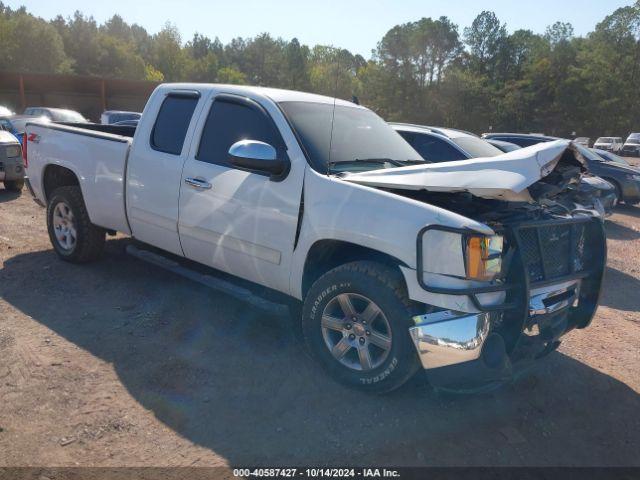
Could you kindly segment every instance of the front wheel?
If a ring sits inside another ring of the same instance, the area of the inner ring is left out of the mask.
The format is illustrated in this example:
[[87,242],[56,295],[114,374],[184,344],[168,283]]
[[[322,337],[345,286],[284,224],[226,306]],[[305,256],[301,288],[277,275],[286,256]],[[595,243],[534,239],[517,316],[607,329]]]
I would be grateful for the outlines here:
[[52,194],[47,206],[47,224],[50,240],[56,252],[63,260],[75,263],[83,263],[91,261],[99,257],[103,250],[105,241],[105,230],[91,223],[84,202],[80,188],[76,186],[67,186],[56,189]]
[[346,264],[329,271],[313,284],[304,301],[302,324],[305,341],[311,352],[334,378],[345,384],[376,393],[390,392],[403,384],[419,369],[419,361],[408,330],[411,325],[412,305],[408,299],[400,272],[385,265],[373,262],[363,261]]

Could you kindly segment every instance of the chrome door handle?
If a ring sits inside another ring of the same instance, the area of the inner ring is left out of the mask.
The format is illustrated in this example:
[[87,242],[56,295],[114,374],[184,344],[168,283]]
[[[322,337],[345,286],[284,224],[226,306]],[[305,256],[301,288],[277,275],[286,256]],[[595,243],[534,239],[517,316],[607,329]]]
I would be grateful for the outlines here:
[[204,180],[196,178],[187,177],[184,180],[185,183],[196,188],[203,189],[211,189],[212,185]]

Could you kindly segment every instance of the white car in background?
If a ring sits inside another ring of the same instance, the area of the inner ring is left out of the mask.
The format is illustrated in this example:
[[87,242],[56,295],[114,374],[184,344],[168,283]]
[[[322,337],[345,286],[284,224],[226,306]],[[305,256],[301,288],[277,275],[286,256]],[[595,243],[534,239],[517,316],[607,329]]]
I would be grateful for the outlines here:
[[592,148],[609,151],[613,153],[617,153],[623,148],[624,142],[621,137],[599,137],[594,144]]
[[22,114],[37,117],[43,117],[53,122],[84,123],[90,122],[83,115],[76,111],[68,109],[44,107],[27,107]]

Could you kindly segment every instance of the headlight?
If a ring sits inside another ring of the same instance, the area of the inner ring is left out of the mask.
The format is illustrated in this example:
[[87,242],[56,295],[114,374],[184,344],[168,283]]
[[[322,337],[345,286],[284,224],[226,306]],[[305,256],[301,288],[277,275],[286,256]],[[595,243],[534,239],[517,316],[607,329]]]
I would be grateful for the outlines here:
[[489,281],[493,279],[500,274],[502,267],[502,254],[504,246],[504,242],[503,237],[498,235],[486,236],[473,235],[465,237],[465,268],[467,278],[476,280]]
[[504,246],[504,238],[500,235],[487,235],[444,230],[434,227],[424,233],[419,244],[418,256],[424,273],[445,275],[462,279],[481,281],[490,281],[494,279],[502,272],[502,257]]
[[17,157],[21,156],[21,151],[20,146],[10,146],[6,147],[6,155],[8,158]]

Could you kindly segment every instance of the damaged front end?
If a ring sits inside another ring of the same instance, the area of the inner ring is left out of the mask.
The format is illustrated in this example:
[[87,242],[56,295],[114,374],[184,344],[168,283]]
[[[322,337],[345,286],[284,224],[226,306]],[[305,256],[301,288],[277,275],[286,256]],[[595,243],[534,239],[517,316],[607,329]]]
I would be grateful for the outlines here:
[[[467,288],[445,287],[436,281],[429,283],[433,275],[419,267],[417,274],[422,288],[433,293],[469,297],[477,311],[472,313],[437,308],[413,318],[414,324],[410,331],[424,368],[429,370],[430,379],[435,385],[447,388],[471,389],[508,380],[521,368],[557,348],[561,337],[574,328],[584,328],[589,324],[596,311],[606,258],[606,241],[602,222],[596,217],[580,214],[575,216],[493,225],[504,241],[500,272],[491,282]],[[422,233],[438,232],[439,228],[435,227]],[[430,243],[423,238],[418,245]],[[422,259],[422,265],[429,266],[429,262]],[[461,239],[466,234],[460,230]]]
[[521,368],[557,348],[561,337],[572,329],[587,327],[596,311],[606,260],[606,242],[601,205],[581,192],[580,183],[586,171],[584,160],[570,142],[560,141],[517,151],[495,158],[395,169],[391,172],[381,170],[348,176],[347,180],[363,183],[457,213],[487,226],[492,234],[477,232],[465,226],[428,225],[420,231],[417,240],[417,280],[421,288],[437,300],[425,305],[425,313],[414,317],[410,332],[422,363],[434,385],[443,388],[474,390],[511,379]]

